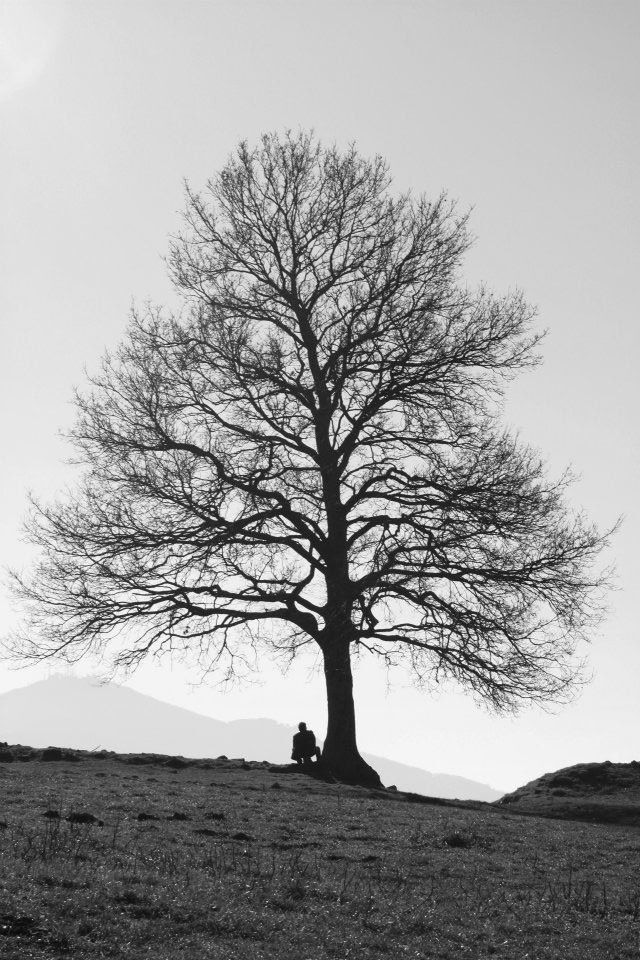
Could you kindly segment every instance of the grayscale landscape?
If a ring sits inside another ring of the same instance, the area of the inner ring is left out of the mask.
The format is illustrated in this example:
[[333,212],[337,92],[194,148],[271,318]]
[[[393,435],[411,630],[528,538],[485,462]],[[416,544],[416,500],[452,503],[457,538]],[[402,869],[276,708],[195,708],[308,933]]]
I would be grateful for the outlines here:
[[0,959],[27,960],[640,960],[640,719],[637,587],[640,576],[638,482],[640,189],[640,4],[633,0],[82,0],[0,0]]
[[[244,758],[250,761],[288,762],[291,749],[291,740],[297,724],[288,727],[269,719],[219,721],[138,693],[126,687],[113,684],[102,685],[89,679],[55,677],[0,695],[0,738],[36,747],[56,746],[90,750],[104,749],[121,753],[153,753],[198,758],[214,758],[223,754],[230,758]],[[498,799],[504,792],[460,776],[433,773],[365,753],[365,757],[379,771],[385,785],[396,785],[400,790],[411,791],[436,797],[480,800],[489,802]]]
[[[423,798],[415,794],[374,790],[315,779],[290,767],[235,760],[186,761],[173,757],[113,756],[14,747],[0,752],[0,785],[4,802],[0,821],[1,957],[16,960],[70,956],[90,960],[106,957],[225,958],[232,960],[410,956],[454,960],[460,957],[553,960],[635,957],[640,909],[637,862],[640,851],[638,828],[606,821],[606,798],[600,803],[603,817],[577,823],[566,810],[554,811],[552,787],[542,818],[525,801],[489,805]],[[621,775],[612,778],[609,800],[614,800]],[[582,780],[585,799],[594,791]],[[606,771],[598,780],[607,792]]]

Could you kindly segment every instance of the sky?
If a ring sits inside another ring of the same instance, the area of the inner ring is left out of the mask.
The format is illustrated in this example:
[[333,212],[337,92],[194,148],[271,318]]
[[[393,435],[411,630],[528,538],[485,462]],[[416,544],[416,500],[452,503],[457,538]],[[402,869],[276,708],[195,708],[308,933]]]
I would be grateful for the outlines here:
[[[73,423],[72,390],[123,335],[132,302],[174,303],[163,257],[184,206],[184,179],[198,188],[222,166],[240,139],[255,142],[263,131],[312,128],[324,142],[356,143],[362,155],[382,154],[390,164],[395,188],[435,196],[444,190],[470,213],[475,245],[466,258],[465,279],[504,292],[518,287],[538,309],[540,326],[548,329],[543,365],[510,387],[504,415],[525,440],[542,451],[553,476],[569,465],[578,476],[571,499],[603,528],[625,517],[608,557],[618,570],[608,618],[587,649],[591,681],[570,705],[550,712],[530,707],[516,717],[495,717],[457,688],[417,691],[406,675],[387,674],[370,661],[355,666],[356,707],[361,748],[433,771],[455,773],[509,790],[547,771],[585,761],[639,759],[640,659],[635,601],[640,580],[638,488],[638,260],[640,252],[640,5],[634,0],[442,0],[91,0],[0,0],[0,424],[3,454],[0,475],[0,565],[24,568],[34,559],[20,532],[29,489],[46,499],[74,481],[69,449],[59,435]],[[221,719],[266,716],[292,725],[305,718],[320,734],[326,721],[321,664],[310,654],[284,674],[266,659],[252,684],[226,691],[182,664],[148,664],[126,682],[137,690]],[[65,669],[53,664],[17,672],[0,660],[0,693]],[[8,632],[18,616],[4,587],[0,593],[0,636]],[[86,662],[75,669],[78,676],[97,672],[99,665]]]

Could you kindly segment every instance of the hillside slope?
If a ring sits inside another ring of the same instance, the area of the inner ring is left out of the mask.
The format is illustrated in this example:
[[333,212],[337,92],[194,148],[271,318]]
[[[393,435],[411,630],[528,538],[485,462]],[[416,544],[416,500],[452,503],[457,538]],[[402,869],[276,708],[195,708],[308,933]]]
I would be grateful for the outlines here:
[[153,960],[309,960],[419,958],[434,960],[621,960],[637,956],[640,917],[637,868],[638,834],[636,829],[520,817],[507,807],[418,798],[414,795],[322,782],[295,770],[233,760],[180,762],[170,757],[32,756],[17,748],[13,760],[0,758],[0,955],[5,960],[43,960],[47,958]]
[[[87,679],[54,677],[0,695],[0,740],[40,747],[52,745],[87,750],[105,749],[119,753],[147,753],[214,758],[221,755],[281,763],[289,761],[292,734],[296,729],[269,719],[245,719],[225,722],[174,706],[116,684],[99,684]],[[433,773],[381,757],[365,753],[366,759],[379,773],[384,784],[396,784],[399,789],[436,797],[493,802],[503,794],[485,784],[451,774]]]
[[501,805],[507,805],[517,812],[562,818],[640,826],[640,762],[616,763],[608,761],[602,763],[583,763],[546,774],[506,795],[497,802]]

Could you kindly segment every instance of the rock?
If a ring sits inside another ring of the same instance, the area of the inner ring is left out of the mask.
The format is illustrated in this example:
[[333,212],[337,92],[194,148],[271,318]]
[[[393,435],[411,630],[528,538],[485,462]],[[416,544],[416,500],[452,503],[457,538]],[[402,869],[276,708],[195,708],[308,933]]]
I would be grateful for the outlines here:
[[64,819],[73,824],[90,824],[102,827],[104,826],[104,822],[88,812],[72,812]]

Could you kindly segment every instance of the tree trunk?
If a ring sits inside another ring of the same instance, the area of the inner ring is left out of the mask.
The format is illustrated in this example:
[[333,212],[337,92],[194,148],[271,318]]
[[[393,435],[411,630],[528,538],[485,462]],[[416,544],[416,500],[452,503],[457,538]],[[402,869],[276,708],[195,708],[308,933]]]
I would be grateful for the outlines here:
[[322,754],[323,765],[338,779],[345,782],[380,788],[382,784],[376,771],[366,763],[359,753],[356,742],[355,713],[353,695],[353,682],[348,641],[340,640],[324,647],[324,669],[326,681],[328,710],[328,726]]

